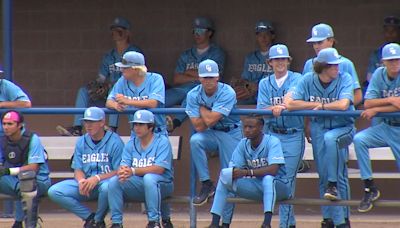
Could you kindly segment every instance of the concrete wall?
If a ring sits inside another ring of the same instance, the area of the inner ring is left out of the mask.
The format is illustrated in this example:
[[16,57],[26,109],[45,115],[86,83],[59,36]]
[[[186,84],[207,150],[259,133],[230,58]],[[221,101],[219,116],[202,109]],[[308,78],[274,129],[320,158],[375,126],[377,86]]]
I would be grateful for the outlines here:
[[150,70],[162,73],[166,81],[170,81],[180,52],[192,45],[191,25],[192,19],[199,15],[211,17],[215,21],[217,32],[214,40],[225,49],[227,54],[225,78],[240,76],[244,56],[255,48],[254,33],[255,22],[260,19],[267,19],[274,22],[277,32],[278,41],[287,44],[294,59],[292,66],[294,70],[301,71],[304,61],[314,54],[312,48],[304,41],[309,37],[311,28],[315,23],[326,22],[333,26],[338,43],[338,51],[354,61],[362,82],[364,78],[369,52],[382,43],[382,21],[385,15],[400,15],[400,5],[398,0],[339,0],[335,1],[319,0],[300,1],[292,0],[254,0],[250,1],[232,0],[205,0],[201,1],[181,0],[170,1],[154,0],[81,0],[41,0],[36,1],[20,0],[14,2],[14,80],[24,88],[31,96],[35,105],[62,106],[73,106],[77,89],[86,82],[96,77],[101,56],[112,47],[108,26],[115,16],[124,16],[132,21],[134,42],[144,50]]

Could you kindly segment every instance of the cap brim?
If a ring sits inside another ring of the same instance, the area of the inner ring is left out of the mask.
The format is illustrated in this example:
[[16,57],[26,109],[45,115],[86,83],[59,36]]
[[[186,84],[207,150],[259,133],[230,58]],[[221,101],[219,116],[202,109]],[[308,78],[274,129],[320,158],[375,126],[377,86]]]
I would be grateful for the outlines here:
[[396,59],[400,59],[400,56],[389,56],[391,57],[382,58],[382,60],[389,60]]
[[139,121],[135,120],[137,121],[132,120],[134,121],[129,121],[129,123],[153,123],[155,122],[143,121]]
[[326,37],[312,37],[307,40],[305,41],[308,42],[317,42],[322,41],[328,38]]
[[118,62],[114,64],[115,66],[120,67],[126,68],[127,67],[132,67],[130,65],[126,65],[121,62]]
[[86,118],[82,118],[79,120],[83,120],[94,121],[101,121],[102,119]]
[[339,64],[343,62],[343,60],[339,59],[339,60],[328,62],[326,63],[329,64],[334,65],[335,64]]
[[273,59],[282,58],[286,58],[290,59],[291,57],[286,55],[283,55],[279,56],[269,57],[269,59]]
[[219,77],[219,73],[213,73],[215,74],[209,73],[205,74],[199,74],[199,77]]

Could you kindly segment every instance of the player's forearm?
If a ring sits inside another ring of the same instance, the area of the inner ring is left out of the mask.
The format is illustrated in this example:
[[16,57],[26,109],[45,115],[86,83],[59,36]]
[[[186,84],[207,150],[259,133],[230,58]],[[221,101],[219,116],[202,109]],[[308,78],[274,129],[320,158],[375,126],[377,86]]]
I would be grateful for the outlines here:
[[98,175],[100,179],[100,180],[104,180],[112,177],[117,174],[117,170],[114,170],[114,171],[107,173],[102,174],[98,174]]
[[354,103],[353,101],[354,106],[356,106],[360,104],[362,100],[362,93],[361,89],[358,89],[354,90]]
[[201,117],[203,121],[208,127],[212,127],[213,126],[222,118],[222,114],[208,110],[205,110],[201,112]]
[[256,169],[252,169],[253,176],[260,177],[262,177],[266,175],[270,175],[275,176],[277,173],[279,169],[280,165],[274,164],[272,165],[271,165],[263,167]]
[[347,110],[350,104],[350,100],[348,99],[343,99],[333,102],[324,104],[324,110],[338,110],[343,111]]
[[83,171],[78,169],[77,168],[74,172],[74,177],[77,181],[78,182],[83,179],[86,179],[86,177]]
[[133,106],[139,108],[156,108],[158,105],[158,101],[153,99],[148,99],[150,100],[128,100],[125,105]]
[[180,85],[195,81],[199,80],[198,79],[198,77],[197,73],[192,73],[189,71],[184,72],[186,73],[176,73],[174,76],[174,85]]
[[33,163],[35,164],[31,164],[25,165],[21,167],[20,168],[20,172],[27,171],[33,171],[37,172],[39,169],[39,164]]
[[3,101],[1,102],[0,103],[0,108],[30,108],[31,106],[31,102],[29,101]]
[[106,101],[106,107],[110,109],[115,109],[115,110],[118,108],[116,107],[118,103],[116,101],[109,99]]
[[194,128],[197,132],[201,132],[207,130],[208,128],[208,127],[204,122],[202,118],[191,118],[191,121]]
[[396,112],[400,111],[398,108],[392,105],[388,105],[386,106],[382,106],[371,108],[372,109],[373,109],[378,112]]
[[290,100],[286,105],[286,106],[289,111],[300,110],[307,110],[316,108],[317,106],[321,104],[322,103],[316,102],[311,102],[300,100]]
[[135,170],[135,174],[133,175],[140,176],[144,176],[144,175],[149,173],[158,174],[160,175],[164,173],[165,172],[165,168],[156,165],[152,165],[152,166],[138,168],[134,168]]

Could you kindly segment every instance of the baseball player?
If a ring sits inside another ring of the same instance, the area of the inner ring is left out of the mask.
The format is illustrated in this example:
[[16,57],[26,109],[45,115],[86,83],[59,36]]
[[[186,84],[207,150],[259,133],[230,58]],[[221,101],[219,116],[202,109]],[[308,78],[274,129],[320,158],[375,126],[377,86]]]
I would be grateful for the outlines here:
[[[113,87],[107,99],[106,105],[107,107],[121,112],[122,111],[129,107],[138,108],[163,108],[165,101],[165,89],[163,77],[160,74],[149,72],[148,73],[143,54],[131,51],[124,54],[121,62],[115,63],[115,65],[121,69],[123,76],[116,83]],[[168,135],[166,128],[165,115],[163,114],[157,114],[155,118],[155,133],[158,133]],[[133,115],[129,115],[129,120],[133,121]]]
[[243,69],[240,80],[233,80],[231,84],[235,91],[237,96],[238,104],[256,104],[257,100],[258,85],[260,81],[263,77],[271,75],[273,73],[272,69],[269,64],[267,64],[269,49],[273,44],[275,39],[275,30],[271,22],[265,20],[261,20],[256,23],[255,29],[256,39],[258,49],[248,54],[245,59]]
[[[114,84],[122,76],[121,69],[114,64],[121,61],[123,54],[129,51],[134,51],[143,53],[140,48],[131,44],[131,32],[130,34],[131,25],[129,21],[122,17],[115,18],[110,26],[111,37],[115,44],[115,48],[114,48],[104,55],[100,65],[97,81],[90,82],[87,86],[81,87],[78,91],[75,104],[75,108],[86,108],[92,106],[104,107],[107,95],[95,99],[89,94],[94,93],[100,93],[107,92],[110,86]],[[82,125],[81,120],[83,115],[79,114],[74,116],[74,122],[72,127],[66,129],[61,126],[57,126],[57,129],[61,135],[70,136],[78,136],[82,135]],[[110,115],[109,120],[109,125],[112,131],[116,131],[118,126],[118,115]],[[97,85],[92,87],[91,85]],[[90,91],[95,90],[97,91]]]
[[[69,211],[73,213],[85,221],[83,228],[91,228],[98,227],[105,228],[104,218],[108,209],[108,182],[110,177],[116,175],[121,159],[124,144],[119,136],[114,132],[104,130],[105,120],[105,114],[102,109],[95,107],[89,107],[85,112],[82,121],[87,133],[82,136],[77,140],[71,167],[74,171],[75,178],[70,180],[65,180],[54,185],[48,190],[48,195],[50,199]],[[91,213],[90,209],[83,205],[82,201],[94,200],[97,199],[97,208],[96,213]]]
[[44,149],[37,135],[28,131],[24,125],[24,118],[18,111],[11,110],[4,113],[1,117],[4,134],[0,139],[1,143],[0,166],[0,193],[6,194],[18,198],[16,210],[15,221],[12,228],[23,228],[22,221],[25,220],[25,227],[30,228],[36,228],[38,220],[38,211],[39,197],[47,193],[47,189],[51,186],[51,181],[49,177],[49,171]]
[[[319,185],[320,197],[331,200],[347,199],[349,190],[347,172],[348,146],[351,142],[355,131],[353,117],[330,116],[332,117],[316,117],[310,118],[311,122],[311,135],[314,160],[316,164],[319,175]],[[351,76],[347,73],[339,72],[339,64],[343,61],[341,57],[334,48],[325,48],[319,52],[314,62],[314,72],[307,73],[293,90],[291,97],[293,99],[286,104],[287,110],[302,110],[306,109],[315,110],[354,110],[353,101],[353,82]],[[328,219],[331,218],[336,227],[350,227],[348,219],[350,215],[346,213],[346,207],[338,206],[326,206],[322,208],[324,220],[321,227],[332,227]]]
[[[289,52],[286,46],[281,44],[273,45],[269,50],[269,56],[268,63],[272,66],[273,74],[261,80],[259,86],[257,109],[265,109],[272,110],[273,117],[265,117],[265,132],[278,138],[282,144],[282,148],[285,159],[285,166],[281,168],[285,170],[288,182],[287,184],[290,190],[290,197],[293,198],[295,194],[295,190],[296,176],[299,165],[304,153],[305,145],[303,127],[304,129],[304,118],[300,116],[281,116],[281,112],[287,108],[284,99],[287,92],[293,87],[298,84],[302,76],[300,73],[293,72],[288,70],[291,59]],[[292,205],[281,204],[280,207],[280,228],[295,227],[294,209]]]
[[[211,40],[215,32],[215,28],[211,19],[203,17],[196,17],[193,22],[193,31],[192,29],[194,43],[194,47],[186,50],[181,54],[178,60],[173,79],[174,87],[166,90],[166,100],[165,107],[172,107],[181,103],[184,108],[186,105],[186,96],[189,91],[199,84],[198,67],[200,62],[206,59],[211,59],[218,63],[221,76],[223,72],[225,60],[225,54],[223,50]],[[168,128],[169,132],[180,126],[186,117],[183,113],[182,115],[176,115],[174,119],[170,116],[166,116],[170,122]]]
[[[354,145],[357,157],[357,161],[361,172],[361,179],[363,180],[365,188],[365,194],[358,208],[358,212],[369,212],[373,207],[373,202],[379,198],[380,193],[374,183],[368,149],[372,148],[389,146],[394,154],[398,168],[400,169],[400,146],[398,136],[400,133],[400,117],[384,117],[380,123],[356,134],[354,138]],[[373,118],[378,112],[396,112],[400,111],[400,96],[399,92],[400,86],[400,45],[395,43],[391,43],[384,46],[382,50],[382,61],[384,66],[377,69],[374,73],[369,84],[365,97],[364,105],[365,109],[360,116],[367,119]]]
[[367,71],[366,82],[365,87],[367,87],[370,80],[372,76],[376,69],[382,66],[382,50],[385,45],[391,43],[400,43],[400,18],[395,16],[388,16],[384,18],[383,29],[383,34],[385,42],[385,43],[371,53],[369,60]]
[[280,141],[277,137],[269,134],[263,134],[263,130],[264,122],[261,116],[256,116],[252,115],[245,118],[243,125],[243,130],[245,138],[240,141],[233,153],[229,168],[222,169],[218,183],[211,211],[212,215],[212,224],[208,227],[215,228],[219,227],[219,221],[227,199],[228,193],[232,192],[241,197],[253,200],[263,201],[264,207],[264,221],[261,227],[271,227],[271,221],[274,205],[276,200],[280,200],[287,199],[291,193],[286,183],[285,171],[283,169],[285,162]]
[[[210,178],[207,161],[207,152],[218,151],[219,155],[221,168],[227,168],[233,152],[237,144],[242,137],[240,116],[231,116],[230,113],[236,106],[236,96],[234,90],[229,85],[219,82],[219,71],[217,63],[212,60],[208,59],[201,62],[198,69],[199,79],[201,84],[192,89],[187,96],[187,101],[186,112],[189,117],[196,132],[190,137],[191,156],[196,170],[202,183],[201,191],[193,200],[193,205],[200,206],[207,202],[208,198],[213,196],[216,188]],[[223,224],[230,224],[233,211],[233,205],[227,207],[223,220]]]
[[160,228],[160,212],[162,217],[162,226],[165,228],[172,228],[173,226],[170,220],[170,209],[168,204],[161,200],[171,195],[173,191],[173,180],[172,149],[169,140],[164,134],[154,134],[155,127],[155,117],[149,110],[138,110],[134,115],[132,122],[135,135],[125,146],[117,176],[113,177],[109,183],[109,202],[111,214],[112,228],[122,227],[123,217],[123,209],[124,199],[131,199],[145,202],[148,220],[147,228]]

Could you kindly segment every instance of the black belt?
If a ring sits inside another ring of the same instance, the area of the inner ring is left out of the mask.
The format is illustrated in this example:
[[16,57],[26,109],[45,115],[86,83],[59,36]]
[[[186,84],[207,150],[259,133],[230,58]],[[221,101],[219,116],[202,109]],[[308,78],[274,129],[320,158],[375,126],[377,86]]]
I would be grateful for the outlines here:
[[400,122],[396,122],[388,121],[387,124],[391,126],[399,127],[400,126]]
[[272,126],[271,131],[278,134],[292,134],[297,132],[297,129],[293,128],[288,129],[284,128],[279,128],[273,127]]
[[228,132],[239,127],[238,125],[234,124],[234,125],[223,127],[216,127],[210,128],[213,130],[221,131],[226,132]]

